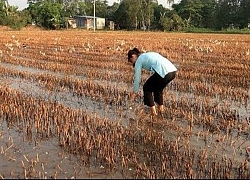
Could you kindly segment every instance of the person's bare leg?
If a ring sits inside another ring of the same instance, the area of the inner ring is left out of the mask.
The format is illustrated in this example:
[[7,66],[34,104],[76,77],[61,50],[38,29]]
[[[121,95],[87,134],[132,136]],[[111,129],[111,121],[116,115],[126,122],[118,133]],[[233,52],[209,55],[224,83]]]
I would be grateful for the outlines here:
[[157,107],[154,106],[150,107],[151,114],[152,116],[156,116],[157,115],[156,108]]
[[164,106],[163,105],[159,105],[158,108],[161,113],[165,112],[164,111]]

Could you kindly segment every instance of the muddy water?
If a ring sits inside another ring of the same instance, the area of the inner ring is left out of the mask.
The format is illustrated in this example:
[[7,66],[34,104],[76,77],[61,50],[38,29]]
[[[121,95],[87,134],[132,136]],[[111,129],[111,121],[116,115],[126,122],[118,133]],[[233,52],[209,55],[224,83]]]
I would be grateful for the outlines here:
[[[81,98],[74,97],[70,91],[64,92],[49,92],[44,88],[40,87],[36,82],[32,82],[28,81],[18,78],[12,79],[14,78],[7,78],[10,80],[3,81],[2,79],[2,83],[10,83],[10,87],[21,90],[24,93],[33,93],[32,96],[41,97],[39,98],[58,101],[74,108],[78,108],[84,106],[88,112],[92,112],[96,111],[105,117],[112,119],[120,119],[120,117],[117,117],[117,113],[114,107],[105,105],[101,103],[97,103],[97,102],[87,97]],[[243,105],[240,103],[235,102],[230,99],[222,99],[221,100],[219,96],[213,99],[213,103],[217,104],[222,107],[225,106],[229,106],[229,109],[237,111],[242,120],[250,117],[250,104]],[[61,77],[65,77],[65,74],[58,72],[54,72],[47,70],[43,70],[35,68],[26,67],[19,65],[15,65],[8,63],[1,62],[2,67],[10,69],[14,69],[18,71],[25,71],[30,73],[34,75],[45,74],[50,74],[54,76],[59,78]],[[112,82],[103,80],[101,81],[97,80],[93,80],[94,82],[107,84],[112,87],[118,88],[124,88],[128,89],[132,88],[125,83],[121,82]],[[175,99],[183,98],[194,99],[196,95],[190,93],[186,93],[175,91],[170,91],[170,94],[173,94]],[[131,110],[129,114],[141,104],[134,102],[129,102],[129,107],[125,110]],[[69,77],[73,79],[77,79],[86,80],[84,76],[71,75]],[[131,117],[130,115],[128,118],[134,117],[134,112]],[[107,115],[106,110],[110,111]],[[143,77],[146,75],[142,75]],[[91,104],[91,106],[88,105]]]
[[[5,122],[0,123],[0,138],[1,140],[0,145],[1,149],[0,160],[0,176],[5,179],[14,178],[22,179],[26,177],[36,178],[43,179],[60,179],[91,178],[112,178],[111,174],[108,176],[103,169],[98,166],[94,166],[87,168],[84,166],[77,156],[75,156],[59,147],[57,138],[51,138],[42,140],[32,139],[18,129],[13,127],[14,128],[9,128]],[[115,178],[120,178],[123,176],[116,174],[112,176]]]
[[[100,102],[99,103],[92,99],[87,97],[83,97],[79,98],[79,97],[73,95],[73,93],[66,89],[61,92],[55,91],[53,92],[49,91],[42,87],[36,82],[31,82],[27,80],[19,78],[9,78],[5,80],[3,78],[0,84],[8,84],[12,88],[17,90],[25,94],[33,96],[38,98],[45,99],[58,102],[70,107],[75,108],[81,108],[85,109],[89,113],[96,112],[97,115],[101,115],[102,118],[107,118],[111,120],[113,119],[115,120],[120,119],[125,120],[123,117],[117,116],[117,111],[114,106],[106,105]],[[28,72],[33,75],[46,74],[50,74],[58,78],[66,76],[62,73],[55,72],[33,68],[10,64],[11,63],[1,63],[2,67],[10,69],[14,69],[21,72],[24,71]],[[122,87],[123,88],[131,88],[126,83],[118,82],[114,82],[94,80],[94,82],[100,83],[104,83],[110,86],[114,86],[116,88]],[[134,113],[133,111],[134,107],[138,107],[139,103],[135,103],[129,102],[131,108],[126,109],[130,111],[130,116],[126,116],[126,119],[133,117]],[[81,76],[71,75],[70,78],[75,79],[86,80],[86,78]]]
[[[24,178],[27,176],[37,178],[125,178],[119,171],[114,174],[107,174],[103,166],[99,164],[86,168],[78,157],[66,152],[59,147],[57,138],[52,138],[40,140],[31,137],[27,137],[24,130],[6,124],[6,121],[2,118],[0,126],[0,146],[1,150],[0,157],[0,174],[1,178]],[[129,127],[128,119],[135,118],[135,111],[142,107],[139,103],[133,102],[128,103],[126,109],[122,114],[118,115],[118,109],[114,106],[110,106],[104,103],[98,102],[91,98],[74,96],[73,93],[66,89],[51,92],[37,83],[17,77],[5,77],[0,79],[0,86],[7,86],[29,96],[63,104],[65,106],[84,109],[89,114],[93,114],[112,121],[119,121],[122,126]],[[185,142],[198,149],[206,148],[210,154],[216,153],[212,150],[217,149],[218,156],[234,157],[234,160],[239,163],[245,161],[247,154],[245,148],[250,146],[247,135],[237,136],[237,131],[233,136],[225,134],[220,135],[215,135],[206,130],[201,126],[193,126],[193,134],[189,136],[184,136],[176,132],[173,127],[179,128],[179,130],[185,134],[189,127],[188,123],[183,120],[178,120],[174,121],[168,118],[168,121],[162,121],[163,127],[156,130],[164,134],[165,137],[174,141],[178,139],[178,141]],[[0,64],[5,68],[13,68],[19,71],[27,71],[34,74],[45,73],[51,73],[55,76],[63,76],[63,74],[31,68],[4,63]],[[249,106],[242,106],[236,103],[230,101],[230,105],[232,109],[237,109],[240,113],[240,117],[249,117]],[[178,100],[179,97],[185,96],[192,99],[192,94],[180,94],[176,92],[169,92]],[[222,106],[229,103],[218,98],[214,100]],[[135,123],[137,130],[143,130],[143,125],[139,126]],[[26,175],[28,169],[30,169],[31,174]],[[117,84],[111,83],[110,85],[118,86]]]
[[[122,176],[118,174],[110,175],[106,175],[105,170],[101,169],[98,165],[93,167],[85,168],[78,157],[66,152],[60,148],[57,138],[52,138],[40,140],[31,137],[27,137],[25,132],[17,127],[13,127],[6,124],[6,121],[2,119],[0,126],[0,145],[1,149],[0,160],[0,174],[2,178],[7,178],[11,177],[16,178],[25,178],[25,169],[33,168],[33,174],[27,174],[28,177],[40,178],[44,179],[51,178],[61,178],[59,179],[68,178],[112,178],[110,177],[121,178]],[[105,110],[101,104],[93,103],[93,101],[84,99],[78,99],[68,92],[64,92],[50,93],[40,87],[35,83],[31,83],[18,78],[8,78],[8,80],[1,80],[1,84],[9,84],[9,87],[16,89],[30,96],[53,101],[75,108],[83,108],[90,114],[94,112],[98,115],[101,115],[108,118],[115,117],[115,111],[111,109]],[[12,167],[16,167],[13,170]]]

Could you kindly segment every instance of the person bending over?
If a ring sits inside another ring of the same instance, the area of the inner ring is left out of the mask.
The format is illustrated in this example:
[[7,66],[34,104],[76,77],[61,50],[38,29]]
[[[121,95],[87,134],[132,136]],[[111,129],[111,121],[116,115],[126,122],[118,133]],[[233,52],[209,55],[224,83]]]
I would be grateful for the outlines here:
[[158,109],[162,114],[164,110],[163,101],[163,91],[167,84],[171,82],[176,76],[177,69],[173,63],[165,57],[160,54],[156,52],[140,52],[138,48],[134,48],[128,51],[128,62],[132,63],[134,70],[134,74],[133,93],[131,94],[131,98],[134,99],[136,95],[139,91],[139,88],[141,80],[141,76],[142,68],[153,73],[147,80],[143,86],[143,98],[144,104],[150,108],[151,114],[152,116],[156,116],[158,114],[156,109],[155,102],[158,106],[157,110]]

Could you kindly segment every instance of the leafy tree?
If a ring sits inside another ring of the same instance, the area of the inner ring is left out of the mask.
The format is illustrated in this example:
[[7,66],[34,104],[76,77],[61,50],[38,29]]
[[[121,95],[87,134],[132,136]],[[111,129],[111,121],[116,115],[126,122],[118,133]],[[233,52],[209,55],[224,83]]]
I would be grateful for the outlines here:
[[13,29],[20,29],[25,26],[29,21],[30,23],[29,12],[27,15],[27,12],[23,11],[24,12],[18,11],[18,10],[16,6],[10,6],[6,0],[0,0],[0,25],[8,26],[12,28]]
[[146,25],[147,26],[149,30],[150,28],[152,23],[154,19],[154,10],[156,5],[157,7],[158,3],[158,2],[154,0],[142,0],[141,3],[141,14],[143,27],[144,29]]
[[115,4],[114,2],[112,6],[108,6],[107,9],[107,16],[106,17],[111,20],[114,20],[115,18],[115,16],[114,15],[119,6],[119,4],[115,2]]
[[138,5],[134,6],[139,2],[136,0],[122,0],[118,8],[115,13],[114,18],[115,16],[115,21],[118,25],[120,28],[125,29],[136,29],[138,24],[138,22],[139,16],[138,18],[139,11],[140,9]]
[[203,6],[201,10],[202,10],[201,14],[202,18],[201,26],[205,28],[215,28],[214,22],[215,18],[216,8],[216,1],[218,0],[202,0],[201,3],[202,1]]
[[32,22],[34,22],[36,24],[40,24],[39,15],[38,17],[39,10],[42,5],[42,3],[40,2],[35,3],[31,2],[29,2],[29,5],[27,9],[29,11],[31,18]]
[[248,0],[241,0],[238,14],[238,20],[237,20],[239,24],[239,28],[250,28],[250,1]]
[[1,0],[0,3],[0,25],[4,25],[6,17],[6,14],[4,2],[5,1]]
[[157,4],[157,0],[122,0],[117,10],[114,15],[115,19],[115,21],[120,23],[121,27],[129,29],[137,29],[142,27],[146,27],[150,28],[150,27],[154,20],[154,10]]
[[233,14],[235,14],[235,12],[233,12],[232,5],[234,5],[229,2],[232,0],[219,0],[217,1],[216,14],[216,28],[219,29],[227,28],[231,26],[232,27],[234,26],[233,21]]
[[24,11],[18,11],[15,13],[11,14],[6,17],[6,19],[8,23],[7,25],[13,29],[19,30],[20,29],[30,23],[31,23],[31,19],[30,15],[28,11],[22,10]]
[[[223,29],[228,27],[241,29],[245,28],[249,28],[250,22],[250,15],[249,11],[250,7],[250,0],[181,0],[179,4],[173,4],[175,0],[166,0],[167,3],[172,4],[172,9],[168,9],[158,4],[157,0],[120,0],[120,3],[115,2],[112,6],[108,6],[107,0],[95,0],[95,15],[98,17],[103,17],[107,19],[112,20],[122,28],[131,30],[134,29],[152,29],[173,30],[178,31],[184,28],[196,27],[207,28]],[[0,24],[10,26],[13,28],[18,29],[28,23],[34,22],[37,24],[50,29],[56,29],[65,24],[67,18],[77,15],[85,15],[94,16],[94,0],[27,0],[29,6],[25,10],[27,11],[18,11],[16,7],[9,6],[7,0],[0,0]]]
[[164,31],[170,31],[172,29],[173,25],[173,20],[172,19],[168,17],[162,16],[160,19],[160,24]]
[[125,0],[128,2],[128,6],[127,6],[128,8],[126,12],[127,22],[127,26],[128,24],[127,28],[130,29],[137,29],[138,26],[140,21],[141,21],[140,10],[141,10],[141,6],[140,2],[139,4],[135,6],[136,2],[137,3],[139,2],[135,0]]
[[58,0],[54,2],[57,3],[61,5],[62,7],[63,12],[64,10],[64,16],[70,17],[74,17],[78,11],[79,7],[79,0]]
[[52,3],[48,1],[44,1],[42,4],[42,6],[39,6],[37,10],[38,10],[37,12],[38,18],[37,23],[46,28],[51,29],[56,29],[60,28],[61,20],[61,14],[60,10],[62,9],[62,5],[58,3]]
[[179,15],[175,13],[174,12],[171,16],[167,17],[164,15],[161,17],[160,22],[161,25],[164,31],[173,31],[171,30],[179,31],[183,29],[184,25],[184,23],[182,19]]
[[172,18],[171,18],[173,23],[172,24],[172,29],[178,31],[182,30],[184,26],[183,20],[182,19],[179,15],[174,13],[172,16]]
[[192,24],[188,25],[190,24],[186,25],[188,26],[192,25],[190,26],[201,27],[202,25],[202,11],[203,5],[201,1],[202,0],[180,0],[182,1],[178,4],[175,4],[172,6],[177,13],[182,19],[187,20],[185,21]]
[[79,5],[79,13],[78,11],[77,15],[86,15],[93,16],[93,6],[94,8],[93,4],[93,0],[85,0],[84,2],[80,2]]
[[172,11],[170,9],[166,8],[161,5],[155,5],[154,8],[154,12],[152,24],[152,28],[156,29],[160,29],[163,28],[160,21],[164,14],[164,17],[170,17],[172,13]]
[[[83,2],[78,2],[78,6],[79,6],[77,14],[80,15],[84,15],[93,16],[94,14],[94,7],[93,0],[86,0]],[[108,1],[106,0],[96,0],[95,3],[95,15],[98,17],[102,17],[106,18],[108,14]]]
[[102,0],[97,0],[96,3],[96,16],[101,17],[107,18],[108,12],[107,13],[108,2],[109,1],[105,0],[100,1]]

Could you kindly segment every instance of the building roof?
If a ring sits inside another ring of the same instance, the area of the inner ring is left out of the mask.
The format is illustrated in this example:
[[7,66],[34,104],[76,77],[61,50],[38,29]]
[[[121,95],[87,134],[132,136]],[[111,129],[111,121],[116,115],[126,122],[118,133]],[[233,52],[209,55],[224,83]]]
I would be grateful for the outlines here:
[[[94,17],[94,16],[90,16],[80,15],[76,15],[73,17],[80,17],[93,19]],[[102,17],[97,17],[95,16],[95,18],[100,18]]]

